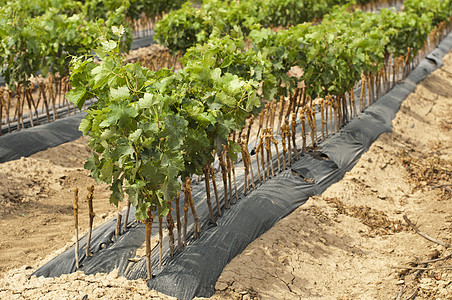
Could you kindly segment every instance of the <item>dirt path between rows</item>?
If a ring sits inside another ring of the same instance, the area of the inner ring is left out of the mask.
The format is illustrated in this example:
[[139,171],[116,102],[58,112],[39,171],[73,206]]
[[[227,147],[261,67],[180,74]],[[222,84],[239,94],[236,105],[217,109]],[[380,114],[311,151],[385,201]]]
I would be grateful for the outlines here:
[[[225,268],[217,283],[214,299],[394,299],[406,299],[411,295],[416,295],[416,299],[452,299],[452,258],[422,265],[418,263],[433,258],[442,258],[452,250],[427,240],[414,232],[403,219],[404,214],[423,231],[436,239],[452,244],[452,82],[452,54],[444,58],[445,66],[427,78],[403,104],[393,123],[394,131],[379,138],[344,179],[330,187],[322,196],[314,197],[251,244]],[[96,185],[94,209],[97,215],[95,222],[100,223],[116,214],[118,209],[108,203],[109,190],[105,185],[97,185],[83,168],[84,159],[90,154],[85,137],[74,142],[59,146],[16,161],[0,164],[0,277],[0,299],[165,299],[169,297],[148,289],[144,280],[128,281],[115,273],[86,276],[80,272],[56,278],[30,278],[30,274],[39,266],[65,249],[73,243],[72,197],[74,187],[80,188],[82,231],[86,231],[88,220],[85,199],[87,186]],[[429,270],[410,270],[398,268],[407,266]]]

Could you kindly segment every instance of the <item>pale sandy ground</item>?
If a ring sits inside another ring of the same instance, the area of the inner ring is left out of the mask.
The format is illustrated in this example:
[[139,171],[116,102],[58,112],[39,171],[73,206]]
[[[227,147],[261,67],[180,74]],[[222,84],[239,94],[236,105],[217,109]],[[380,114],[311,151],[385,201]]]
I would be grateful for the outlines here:
[[[216,286],[217,292],[212,299],[397,299],[406,299],[417,289],[416,299],[452,299],[452,270],[437,266],[452,266],[452,259],[418,266],[431,269],[414,276],[414,271],[404,272],[396,267],[404,266],[433,257],[443,257],[452,250],[426,240],[408,228],[402,217],[406,214],[423,231],[435,238],[452,243],[452,195],[451,190],[452,160],[452,57],[450,53],[445,59],[446,66],[434,72],[404,103],[394,122],[394,132],[381,136],[344,179],[330,187],[322,196],[314,197],[251,244],[225,268]],[[29,277],[34,270],[52,257],[61,252],[73,242],[73,220],[71,208],[73,188],[78,187],[81,192],[80,199],[85,199],[86,188],[94,183],[82,168],[84,159],[89,154],[85,138],[37,154],[31,157],[0,165],[0,277],[0,299],[164,299],[169,298],[148,289],[144,280],[128,281],[114,273],[85,276],[79,273],[49,279]],[[96,184],[95,201],[96,223],[102,222],[116,213],[117,209],[108,204],[108,190],[106,186]],[[81,229],[87,231],[87,206],[84,201],[81,205]]]

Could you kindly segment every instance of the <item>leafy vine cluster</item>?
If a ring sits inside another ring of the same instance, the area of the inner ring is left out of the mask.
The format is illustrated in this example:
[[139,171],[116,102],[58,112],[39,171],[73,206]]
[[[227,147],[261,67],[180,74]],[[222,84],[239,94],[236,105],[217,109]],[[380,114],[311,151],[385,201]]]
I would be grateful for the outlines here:
[[[149,18],[154,18],[172,10],[182,7],[183,0],[162,1],[146,0],[90,0],[86,1],[72,0],[0,0],[0,72],[10,89],[16,90],[19,85],[30,85],[30,78],[41,74],[45,77],[52,76],[61,78],[69,74],[69,63],[72,56],[88,54],[100,45],[97,38],[100,29],[107,29],[109,38],[113,38],[110,28],[124,24],[130,25],[135,20],[141,18],[143,14]],[[126,26],[121,45],[121,51],[129,51],[132,39],[132,30],[131,26]]]

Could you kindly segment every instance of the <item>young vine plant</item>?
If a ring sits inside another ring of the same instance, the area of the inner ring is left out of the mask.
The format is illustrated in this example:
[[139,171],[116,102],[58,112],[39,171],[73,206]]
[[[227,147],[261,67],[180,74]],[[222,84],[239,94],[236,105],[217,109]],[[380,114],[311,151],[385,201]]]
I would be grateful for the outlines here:
[[[94,53],[102,62],[96,65],[93,57],[74,57],[71,66],[71,83],[74,88],[66,97],[80,108],[88,99],[95,98],[97,102],[87,110],[88,114],[81,124],[79,129],[85,134],[89,134],[89,146],[95,151],[85,166],[96,180],[110,184],[112,192],[110,202],[116,204],[123,199],[125,190],[131,202],[137,208],[136,219],[143,220],[150,218],[150,214],[167,215],[171,201],[181,189],[181,182],[193,174],[202,174],[204,166],[213,162],[214,152],[221,153],[227,145],[228,155],[234,158],[241,148],[228,139],[230,132],[243,126],[246,118],[253,112],[258,113],[262,95],[258,93],[259,81],[269,61],[246,53],[242,39],[231,39],[219,40],[196,53],[188,61],[184,69],[175,74],[166,68],[154,73],[136,63],[124,65],[118,48],[124,28],[113,27],[113,31],[118,35],[116,40],[101,39],[101,46]],[[249,67],[238,70],[232,67],[232,62],[240,59],[240,65]]]

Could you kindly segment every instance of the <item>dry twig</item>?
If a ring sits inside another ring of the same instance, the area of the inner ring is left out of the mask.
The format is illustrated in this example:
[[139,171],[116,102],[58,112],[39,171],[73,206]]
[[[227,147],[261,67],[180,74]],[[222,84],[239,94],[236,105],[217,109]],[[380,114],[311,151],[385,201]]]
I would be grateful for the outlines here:
[[79,245],[78,228],[78,208],[79,210],[78,201],[79,203],[78,194],[78,188],[75,188],[74,191],[74,198],[73,207],[75,226],[75,237],[76,241],[75,252],[75,257],[76,269],[79,269],[79,252],[78,254],[79,249]]
[[88,193],[87,197],[89,212],[89,229],[86,247],[86,256],[88,257],[92,255],[90,251],[89,252],[92,234],[93,222],[95,215],[94,211],[93,210],[93,199],[94,185],[91,185],[88,189]]
[[419,270],[427,270],[444,269],[452,269],[452,265],[439,265],[441,266],[431,267],[421,267],[403,266],[395,266],[394,268],[402,269]]
[[420,287],[416,287],[410,295],[406,298],[403,300],[410,300],[415,298],[418,292],[419,288]]
[[439,258],[432,259],[418,263],[419,265],[422,264],[426,264],[435,262],[450,259],[448,258],[452,258],[452,253],[449,254],[443,257]]
[[396,300],[400,300],[404,292],[404,288],[403,286],[399,286],[399,291],[396,297]]
[[408,218],[405,214],[403,217],[406,223],[410,226],[421,236],[430,241],[445,247],[448,248],[450,247],[450,244],[447,243],[436,239],[431,237],[418,229]]
[[432,189],[438,188],[442,188],[450,192],[452,192],[452,188],[448,187],[451,186],[452,186],[452,184],[445,184],[441,185],[437,185],[429,187]]

